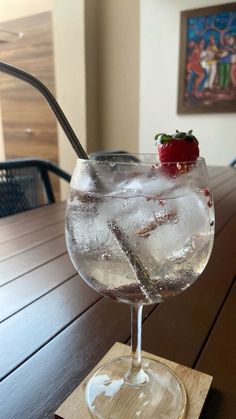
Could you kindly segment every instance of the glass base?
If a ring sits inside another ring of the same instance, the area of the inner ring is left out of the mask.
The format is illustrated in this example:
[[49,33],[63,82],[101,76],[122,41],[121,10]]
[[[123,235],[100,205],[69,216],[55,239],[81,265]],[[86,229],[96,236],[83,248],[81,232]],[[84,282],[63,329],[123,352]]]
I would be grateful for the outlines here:
[[175,419],[184,418],[184,414],[186,409],[187,398],[184,386],[171,369],[165,365],[150,358],[142,358],[142,366],[147,376],[147,380],[143,383],[139,385],[130,384],[125,381],[125,376],[130,367],[130,357],[122,357],[102,366],[91,378],[88,383],[86,389],[86,399],[90,414],[93,418],[106,419],[142,418]]

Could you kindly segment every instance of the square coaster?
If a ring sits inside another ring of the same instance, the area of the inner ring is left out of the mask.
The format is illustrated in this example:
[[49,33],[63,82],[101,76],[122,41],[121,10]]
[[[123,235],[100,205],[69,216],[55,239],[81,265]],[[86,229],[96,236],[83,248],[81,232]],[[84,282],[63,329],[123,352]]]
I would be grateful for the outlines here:
[[[185,416],[185,419],[195,419],[199,418],[203,406],[213,378],[206,374],[192,369],[171,361],[162,358],[146,352],[142,351],[142,355],[159,361],[171,368],[182,382],[185,387],[187,395],[187,408]],[[112,347],[91,372],[63,403],[55,413],[55,419],[91,419],[91,417],[86,406],[84,392],[87,381],[99,367],[115,358],[130,355],[130,347],[120,343],[115,343]]]

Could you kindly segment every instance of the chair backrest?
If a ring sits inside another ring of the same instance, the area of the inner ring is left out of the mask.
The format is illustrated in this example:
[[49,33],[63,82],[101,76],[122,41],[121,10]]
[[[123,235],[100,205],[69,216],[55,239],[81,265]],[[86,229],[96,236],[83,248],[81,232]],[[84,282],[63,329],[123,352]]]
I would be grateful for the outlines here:
[[38,159],[16,159],[14,160],[8,160],[0,163],[0,218],[5,216],[14,214],[53,203],[55,199],[49,175],[49,172],[53,172],[60,177],[69,182],[70,180],[70,175],[51,162]]
[[130,161],[135,162],[139,162],[138,158],[130,153],[126,151],[122,150],[104,150],[102,151],[94,152],[89,155],[89,158],[93,160],[101,160],[99,161],[106,160],[114,160],[114,155],[116,161],[128,162]]

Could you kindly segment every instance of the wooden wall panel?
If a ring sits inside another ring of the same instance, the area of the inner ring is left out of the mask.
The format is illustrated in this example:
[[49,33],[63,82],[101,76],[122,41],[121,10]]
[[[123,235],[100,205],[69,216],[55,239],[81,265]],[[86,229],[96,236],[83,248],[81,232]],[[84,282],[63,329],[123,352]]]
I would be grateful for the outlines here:
[[[7,75],[0,74],[0,92],[2,111],[3,129],[5,146],[6,158],[29,157],[36,157],[50,160],[58,164],[57,128],[56,121],[48,105],[40,93],[32,87],[21,81]],[[8,63],[16,66],[32,74],[38,78],[55,94],[53,45],[51,12],[30,16],[12,21],[1,23],[0,27],[15,31],[24,32],[23,39],[18,39],[17,36],[9,36],[8,41],[0,45],[0,59]],[[54,186],[56,190],[57,197],[59,193],[59,183],[58,179],[53,179]]]

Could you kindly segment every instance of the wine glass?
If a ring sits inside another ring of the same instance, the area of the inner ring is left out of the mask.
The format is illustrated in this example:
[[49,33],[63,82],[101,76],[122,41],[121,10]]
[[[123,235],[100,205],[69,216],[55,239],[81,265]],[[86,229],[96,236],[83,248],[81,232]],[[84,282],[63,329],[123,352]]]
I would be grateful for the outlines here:
[[89,381],[86,388],[86,400],[91,417],[104,418],[178,418],[183,417],[186,406],[186,394],[185,389],[179,378],[165,365],[150,358],[141,358],[141,342],[142,308],[144,304],[159,303],[182,292],[194,283],[206,266],[212,249],[214,233],[214,214],[207,170],[204,158],[199,158],[194,162],[160,163],[156,155],[137,155],[130,161],[123,155],[113,155],[102,160],[88,160],[78,159],[72,178],[67,202],[66,219],[66,241],[71,260],[82,277],[90,286],[103,295],[131,305],[131,357],[122,357],[102,366]]

